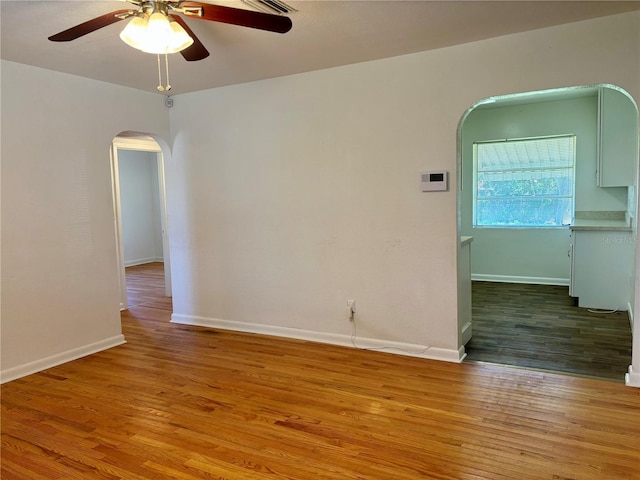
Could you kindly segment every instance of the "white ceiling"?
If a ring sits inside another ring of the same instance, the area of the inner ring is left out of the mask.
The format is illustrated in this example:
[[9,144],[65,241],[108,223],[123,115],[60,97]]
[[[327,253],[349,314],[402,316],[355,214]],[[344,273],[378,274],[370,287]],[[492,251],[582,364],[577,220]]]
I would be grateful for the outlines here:
[[[280,34],[189,18],[187,22],[211,54],[207,59],[188,63],[178,54],[170,56],[170,82],[175,94],[304,72],[422,51],[602,16],[640,9],[640,1],[400,1],[338,1],[290,0],[286,2],[298,10],[290,15],[294,26],[289,33]],[[116,23],[68,43],[49,42],[47,37],[89,19],[131,6],[121,1],[68,0],[64,1],[2,0],[0,4],[1,58],[8,60],[73,74],[148,91],[155,91],[158,81],[157,56],[139,52],[123,43],[117,36],[127,21]],[[206,2],[249,9],[239,0]]]

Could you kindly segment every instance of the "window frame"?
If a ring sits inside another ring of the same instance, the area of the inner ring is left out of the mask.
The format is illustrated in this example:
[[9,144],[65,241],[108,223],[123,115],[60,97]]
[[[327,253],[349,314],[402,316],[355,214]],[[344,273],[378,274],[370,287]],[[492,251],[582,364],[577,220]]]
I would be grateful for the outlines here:
[[[478,225],[478,211],[477,207],[478,197],[478,146],[486,144],[510,143],[568,138],[572,139],[573,148],[572,157],[572,163],[570,167],[562,167],[536,168],[537,171],[565,170],[571,168],[571,188],[570,195],[549,195],[529,196],[526,198],[539,199],[545,199],[570,198],[570,216],[573,217],[575,210],[575,188],[576,168],[577,146],[577,136],[574,134],[556,134],[558,135],[541,136],[506,139],[502,139],[479,141],[473,142],[472,149],[473,178],[472,209],[472,228],[477,229],[551,229],[568,228],[569,223],[558,225],[508,225],[502,224]],[[523,198],[522,196],[506,196],[500,198],[505,200]],[[531,168],[523,168],[522,171],[531,170]]]

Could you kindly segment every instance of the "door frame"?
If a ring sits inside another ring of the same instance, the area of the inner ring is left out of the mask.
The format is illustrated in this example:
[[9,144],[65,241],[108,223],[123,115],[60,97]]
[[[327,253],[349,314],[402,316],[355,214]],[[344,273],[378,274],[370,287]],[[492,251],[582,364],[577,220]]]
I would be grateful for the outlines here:
[[116,248],[118,267],[118,273],[120,293],[120,311],[128,309],[128,302],[126,290],[125,264],[123,242],[122,213],[121,206],[118,150],[124,150],[142,151],[156,153],[157,163],[159,197],[163,250],[165,285],[165,296],[172,297],[171,278],[171,272],[166,199],[166,189],[164,169],[164,158],[161,147],[153,138],[146,136],[139,137],[115,137],[112,142],[111,149],[111,160],[114,218],[116,237]]

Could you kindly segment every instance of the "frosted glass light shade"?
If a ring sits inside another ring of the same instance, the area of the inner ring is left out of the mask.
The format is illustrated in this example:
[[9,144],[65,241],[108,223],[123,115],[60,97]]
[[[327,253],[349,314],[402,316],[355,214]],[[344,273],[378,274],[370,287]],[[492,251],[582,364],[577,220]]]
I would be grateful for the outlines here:
[[133,48],[140,49],[140,45],[144,45],[147,31],[147,22],[146,18],[135,16],[131,20],[120,34],[120,39]]
[[149,17],[147,29],[147,38],[144,46],[147,53],[165,53],[169,45],[172,34],[172,30],[167,17],[159,12],[155,12]]
[[181,51],[193,44],[193,40],[182,27],[181,25],[174,21],[169,21],[168,17],[159,12],[155,12],[147,19],[143,17],[134,17],[122,31],[120,37],[124,42],[133,47],[146,53],[158,54],[171,53],[176,53]]
[[180,24],[174,21],[171,21],[170,24],[172,32],[170,49],[174,50],[167,53],[174,53],[179,52],[187,48],[193,44],[194,40],[188,34]]

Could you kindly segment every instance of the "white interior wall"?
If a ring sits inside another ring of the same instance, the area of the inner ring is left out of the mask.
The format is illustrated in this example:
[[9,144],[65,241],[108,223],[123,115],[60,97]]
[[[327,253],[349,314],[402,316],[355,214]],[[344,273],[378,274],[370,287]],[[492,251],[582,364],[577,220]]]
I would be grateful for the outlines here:
[[2,61],[2,128],[1,132],[2,158],[2,239],[1,342],[2,382],[123,342],[119,310],[119,292],[109,147],[114,137],[124,130],[148,132],[168,138],[168,118],[162,96],[6,61]]
[[161,218],[158,179],[157,154],[152,152],[118,149],[118,165],[119,169],[123,246],[125,266],[138,265],[151,262],[163,262]]
[[567,254],[570,241],[568,228],[558,229],[500,229],[472,227],[473,177],[473,142],[510,138],[520,138],[567,134],[576,134],[575,211],[627,211],[627,187],[602,188],[596,187],[597,151],[597,95],[586,98],[475,110],[466,119],[462,128],[463,148],[462,155],[463,189],[461,193],[462,214],[460,227],[463,235],[474,236],[473,246],[472,273],[478,278],[529,281],[533,283],[555,283],[568,285],[570,273],[570,260]]
[[459,359],[456,294],[457,223],[455,187],[444,193],[419,193],[419,170],[445,169],[451,172],[451,186],[456,186],[457,151],[456,132],[462,114],[478,100],[491,96],[577,85],[607,83],[620,85],[637,97],[639,84],[638,13],[632,13],[519,34],[434,51],[178,96],[171,114],[174,160],[167,165],[174,273],[174,321],[287,335],[349,344],[352,327],[345,317],[346,299],[356,299],[358,335],[376,345],[410,345],[418,353],[427,345],[441,349],[425,351],[424,355]]

